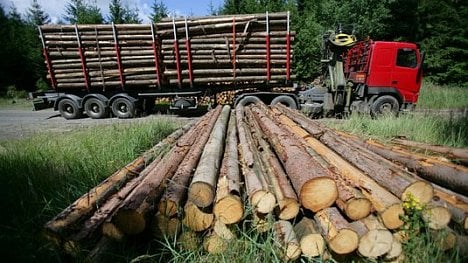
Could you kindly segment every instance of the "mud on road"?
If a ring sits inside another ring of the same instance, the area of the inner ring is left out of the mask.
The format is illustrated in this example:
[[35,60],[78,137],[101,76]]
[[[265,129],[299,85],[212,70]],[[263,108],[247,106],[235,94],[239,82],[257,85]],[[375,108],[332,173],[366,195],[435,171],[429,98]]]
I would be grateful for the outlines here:
[[56,112],[51,109],[36,111],[25,109],[0,109],[0,141],[23,138],[31,136],[35,134],[47,132],[48,133],[61,133],[68,132],[80,129],[102,125],[110,125],[124,123],[133,123],[154,121],[163,118],[170,118],[176,121],[186,122],[193,118],[179,117],[172,115],[165,115],[155,114],[144,117],[129,119],[110,118],[97,120],[85,117],[85,118],[73,120],[67,120],[62,117]]

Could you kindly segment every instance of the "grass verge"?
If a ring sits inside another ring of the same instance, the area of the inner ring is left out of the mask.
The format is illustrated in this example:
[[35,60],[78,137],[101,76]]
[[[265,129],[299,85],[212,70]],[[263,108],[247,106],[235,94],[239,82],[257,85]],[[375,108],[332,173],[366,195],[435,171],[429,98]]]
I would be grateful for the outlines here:
[[424,82],[420,92],[420,94],[417,105],[418,109],[453,109],[468,108],[468,87],[442,86],[436,85],[430,82]]
[[48,246],[41,234],[43,224],[57,214],[84,193],[130,161],[170,133],[179,125],[168,119],[156,122],[95,127],[66,134],[44,134],[21,140],[0,142],[0,206],[3,212],[0,218],[0,247],[2,258],[8,262],[43,262],[49,260],[58,261],[53,252]]
[[468,116],[458,118],[454,117],[448,117],[425,114],[408,113],[399,117],[383,116],[377,119],[373,119],[366,115],[353,114],[348,120],[339,122],[335,121],[327,121],[328,125],[341,130],[362,136],[374,138],[386,141],[397,136],[404,136],[411,140],[434,144],[439,144],[456,147],[460,147],[464,148],[468,147]]

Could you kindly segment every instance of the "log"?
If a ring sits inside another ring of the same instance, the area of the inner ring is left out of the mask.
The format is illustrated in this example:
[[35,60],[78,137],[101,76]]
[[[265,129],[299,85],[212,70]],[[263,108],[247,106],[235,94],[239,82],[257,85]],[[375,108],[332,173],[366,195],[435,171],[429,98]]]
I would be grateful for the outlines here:
[[159,213],[157,213],[154,217],[152,223],[152,231],[153,235],[157,237],[176,238],[181,229],[181,223],[179,219],[174,217],[169,217],[163,214]]
[[346,160],[365,173],[380,185],[404,201],[409,194],[417,198],[423,204],[429,202],[433,195],[433,190],[431,185],[426,182],[414,178],[401,169],[391,165],[388,161],[384,159],[380,156],[375,154],[368,154],[357,147],[350,145],[349,140],[341,140],[337,134],[328,129],[316,125],[316,123],[302,115],[296,114],[291,110],[278,104],[277,108],[288,117],[292,119],[328,147],[333,150]]
[[253,210],[252,213],[252,219],[253,225],[257,232],[260,233],[264,233],[270,231],[274,222],[274,220],[271,215],[272,214],[267,214],[256,212],[258,211]]
[[397,151],[396,149],[390,150],[386,149],[384,146],[370,141],[365,142],[359,142],[359,143],[371,150],[384,157],[402,164],[414,171],[423,178],[461,194],[468,193],[468,169],[461,166],[451,165],[428,158],[418,157],[413,156],[413,154],[409,154],[402,151]]
[[276,204],[276,199],[273,193],[271,193],[268,185],[265,179],[263,168],[261,167],[258,155],[253,147],[253,140],[244,120],[244,111],[243,107],[236,107],[236,120],[238,131],[240,145],[240,155],[242,174],[243,174],[246,187],[246,192],[253,210],[265,214],[270,213],[274,208]]
[[227,240],[231,240],[235,238],[235,236],[233,232],[222,222],[218,220],[216,220],[213,227],[213,231],[220,237],[223,239]]
[[204,236],[203,246],[205,250],[206,251],[211,254],[218,254],[222,253],[228,248],[228,244],[226,240],[217,235],[214,231]]
[[126,235],[120,229],[116,227],[116,225],[111,222],[104,222],[102,225],[102,232],[103,236],[115,241],[122,242],[124,239]]
[[466,201],[466,197],[448,190],[436,185],[432,185],[434,186],[434,198],[433,202],[440,206],[445,207],[449,210],[452,216],[452,220],[462,227],[466,231],[468,231],[468,202]]
[[280,220],[289,220],[295,218],[298,213],[300,207],[297,196],[289,182],[286,174],[277,158],[270,148],[269,144],[264,140],[261,133],[261,129],[252,114],[252,113],[248,107],[246,110],[247,121],[251,124],[251,134],[253,134],[254,139],[254,143],[257,147],[262,165],[267,170],[265,174],[269,185],[275,195],[279,208],[278,216]]
[[325,242],[323,238],[317,229],[313,220],[306,217],[304,217],[301,221],[294,226],[294,231],[299,242],[302,253],[304,255],[307,257],[318,257],[324,255],[325,246]]
[[351,253],[358,248],[359,242],[359,237],[357,233],[349,227],[349,223],[344,218],[335,207],[329,207],[317,212],[314,216],[317,225],[320,230],[322,235],[327,242],[330,249],[334,252],[340,255],[347,254]]
[[178,140],[176,144],[171,150],[161,161],[126,198],[119,207],[117,213],[113,216],[112,221],[120,230],[126,234],[137,234],[142,232],[146,226],[147,215],[154,208],[153,204],[157,198],[161,195],[166,179],[172,176],[194,142],[197,136],[209,122],[210,118],[215,114],[213,110],[199,120],[194,128],[191,129]]
[[225,150],[220,170],[220,175],[218,181],[215,202],[213,208],[213,212],[217,220],[225,224],[233,224],[240,221],[244,214],[244,209],[242,201],[240,197],[240,176],[238,154],[237,145],[238,145],[236,124],[236,120],[234,112],[231,112],[231,114],[228,125],[226,144]]
[[388,261],[397,262],[403,262],[404,258],[403,248],[401,243],[396,236],[398,235],[395,232],[393,235],[393,242],[390,251],[385,255],[384,259]]
[[192,231],[197,232],[203,231],[208,229],[213,223],[214,219],[214,215],[211,213],[207,213],[203,211],[195,204],[188,200],[184,207],[184,217],[182,221],[184,225],[191,229]]
[[[453,230],[447,227],[447,228],[442,229],[437,231],[430,231],[430,234],[438,248],[443,251],[447,251],[456,247],[457,243],[457,236]],[[466,244],[463,245],[466,246]]]
[[399,145],[405,146],[422,150],[429,151],[437,153],[442,154],[450,159],[462,161],[464,163],[468,163],[468,151],[467,149],[438,145],[434,145],[418,142],[402,139],[394,138],[396,139],[392,139],[392,142]]
[[[400,216],[404,214],[401,202],[397,197],[393,195],[361,171],[356,168],[336,153],[316,139],[308,137],[307,141],[314,150],[322,156],[340,172],[340,176],[352,182],[358,187],[359,187],[365,197],[370,200],[375,209],[378,211],[386,227],[390,229],[396,229],[402,226],[404,222],[400,220]],[[289,117],[296,121],[306,130],[313,135],[314,134],[320,134],[319,127],[309,125],[296,115],[294,114],[290,114],[282,107],[277,107]]]
[[361,220],[351,223],[353,229],[365,228],[364,232],[360,231],[357,231],[360,237],[358,249],[359,254],[367,258],[376,259],[386,254],[391,251],[394,240],[392,233],[384,227],[384,225],[378,221],[377,217],[371,215]]
[[442,205],[437,204],[437,202],[431,202],[425,210],[423,210],[423,219],[427,224],[427,225],[430,229],[439,230],[444,228],[447,227],[450,221],[452,216],[448,208],[447,208]]
[[46,223],[45,227],[47,232],[53,235],[65,235],[64,231],[70,229],[80,221],[87,217],[91,213],[95,210],[97,206],[101,206],[103,201],[108,199],[112,195],[118,191],[125,183],[139,175],[145,165],[155,159],[159,154],[164,153],[166,147],[170,147],[180,137],[195,124],[192,122],[175,131],[165,139],[160,142],[140,156],[112,175],[90,191],[82,196],[50,221]]
[[[352,220],[357,220],[365,217],[370,214],[372,206],[371,202],[363,195],[361,191],[356,188],[348,182],[344,180],[339,176],[332,173],[334,179],[338,189],[338,197],[336,201],[337,206]],[[321,144],[317,140],[313,138],[303,129],[286,116],[281,114],[279,110],[274,108],[273,111],[276,115],[276,119],[280,122],[283,128],[290,131],[292,134],[296,135],[298,139],[305,142],[306,147],[310,147],[317,144]],[[346,169],[346,167],[351,166],[347,163],[341,164],[332,160],[331,164],[335,165],[339,169]],[[317,152],[310,150],[314,152],[309,152],[309,154],[313,155],[316,160],[327,154],[320,150],[321,155],[317,156]],[[328,163],[324,163],[326,160],[319,160],[325,168],[332,169],[337,169],[335,168],[330,168]]]
[[190,179],[199,161],[200,157],[212,131],[216,121],[220,115],[222,108],[218,106],[215,110],[213,117],[203,131],[196,137],[196,141],[190,149],[186,156],[177,169],[174,175],[167,185],[166,190],[159,203],[158,209],[161,214],[171,217],[177,214],[181,209],[186,198],[187,190],[186,191]]
[[333,204],[338,195],[336,185],[334,181],[330,176],[330,172],[324,169],[313,159],[308,157],[305,149],[292,140],[286,132],[282,130],[262,112],[259,108],[253,107],[252,110],[256,119],[282,163],[287,173],[296,192],[299,193],[299,200],[304,207],[314,212],[316,212]]
[[222,110],[221,114],[216,122],[204,149],[188,191],[188,199],[199,207],[204,208],[212,205],[215,195],[215,190],[218,174],[223,152],[224,152],[224,144],[228,122],[230,114],[230,106],[224,106]]
[[279,220],[273,224],[274,236],[276,240],[276,243],[280,250],[280,254],[283,260],[286,261],[295,260],[299,258],[301,254],[301,247],[296,237],[292,224],[288,221],[283,220]]

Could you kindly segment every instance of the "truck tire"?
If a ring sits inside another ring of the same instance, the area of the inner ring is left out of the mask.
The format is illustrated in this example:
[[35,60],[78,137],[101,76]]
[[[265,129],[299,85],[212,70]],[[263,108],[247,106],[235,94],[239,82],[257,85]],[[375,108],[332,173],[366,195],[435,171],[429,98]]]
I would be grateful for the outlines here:
[[284,95],[280,95],[282,96],[275,97],[271,102],[270,105],[272,105],[272,106],[277,104],[280,103],[292,109],[297,109],[297,104],[295,100],[292,97]]
[[376,117],[384,115],[390,115],[397,116],[399,111],[399,107],[400,107],[398,100],[394,97],[390,95],[383,95],[385,96],[378,97],[372,104],[370,108],[371,116]]
[[68,98],[67,98],[60,100],[58,104],[58,109],[62,117],[66,119],[76,119],[82,117],[82,113],[81,110],[78,105],[78,102]]
[[128,99],[127,98],[119,97],[121,98],[117,98],[112,102],[111,109],[112,107],[112,112],[116,117],[121,118],[131,118],[135,117],[135,112],[136,108],[134,103]]
[[239,101],[236,106],[245,106],[251,104],[259,103],[261,102],[260,98],[259,98],[255,96],[246,96]]
[[96,98],[90,98],[85,102],[84,107],[85,112],[90,118],[95,119],[99,119],[107,117],[109,113],[109,109],[107,105],[102,101]]

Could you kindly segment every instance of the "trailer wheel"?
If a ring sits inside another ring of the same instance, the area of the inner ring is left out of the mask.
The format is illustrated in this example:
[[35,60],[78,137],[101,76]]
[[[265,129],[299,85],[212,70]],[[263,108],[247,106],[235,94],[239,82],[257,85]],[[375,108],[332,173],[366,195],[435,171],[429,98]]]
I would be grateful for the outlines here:
[[271,102],[270,105],[275,105],[279,103],[280,103],[292,109],[297,109],[297,104],[295,100],[292,97],[284,95],[280,95],[282,96],[275,97]]
[[71,99],[66,98],[59,101],[58,105],[58,109],[62,117],[66,119],[75,119],[79,118],[83,115],[82,114],[77,102]]
[[399,111],[399,106],[400,106],[398,101],[395,97],[388,95],[383,95],[385,96],[378,97],[372,104],[370,108],[371,114],[373,117],[377,117],[383,115],[390,115],[397,116]]
[[239,101],[236,106],[245,106],[251,104],[253,104],[261,102],[260,98],[259,98],[255,96],[246,96]]
[[85,111],[87,115],[91,118],[95,119],[99,119],[107,117],[109,113],[109,110],[106,104],[102,101],[96,98],[90,98],[85,102],[84,107]]
[[135,105],[133,102],[126,98],[120,97],[122,98],[117,98],[112,102],[112,106],[111,106],[113,114],[117,117],[120,118],[131,118],[135,117]]

